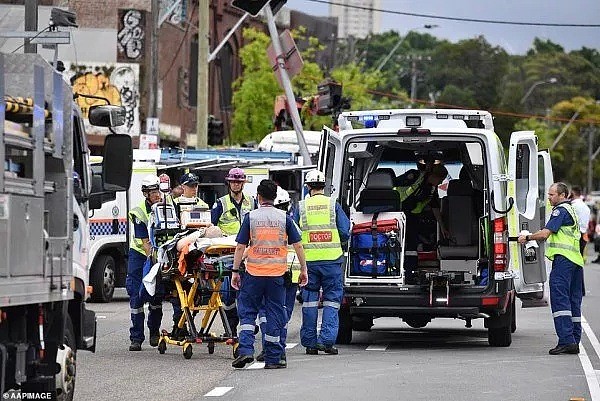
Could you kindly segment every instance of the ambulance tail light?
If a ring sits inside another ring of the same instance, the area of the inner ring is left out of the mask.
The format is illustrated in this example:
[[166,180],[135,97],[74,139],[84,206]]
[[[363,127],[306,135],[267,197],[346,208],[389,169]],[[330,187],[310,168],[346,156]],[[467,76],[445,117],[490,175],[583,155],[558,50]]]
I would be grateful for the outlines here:
[[494,219],[493,226],[493,234],[494,256],[494,271],[497,272],[505,271],[507,263],[507,238],[508,238],[506,221],[504,217]]

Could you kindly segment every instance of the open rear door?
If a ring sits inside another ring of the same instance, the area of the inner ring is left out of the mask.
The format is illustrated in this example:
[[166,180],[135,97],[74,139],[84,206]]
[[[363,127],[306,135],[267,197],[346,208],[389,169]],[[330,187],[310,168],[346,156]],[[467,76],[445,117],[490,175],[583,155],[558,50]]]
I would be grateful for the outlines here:
[[[546,196],[544,158],[538,156],[537,139],[533,131],[521,131],[511,134],[508,164],[508,174],[510,178],[507,187],[507,197],[514,199],[514,205],[507,215],[509,236],[516,237],[523,229],[532,233],[537,231],[544,226],[546,213],[545,200]],[[512,240],[509,245],[510,257],[510,268],[514,275],[514,282],[517,295],[523,302],[523,307],[546,306],[548,302],[544,289],[547,278],[546,262],[544,255],[544,243],[538,242],[539,248],[528,248]]]
[[328,127],[324,126],[320,145],[317,169],[325,174],[326,179],[325,194],[334,198],[338,199],[340,195],[339,192],[340,189],[338,183],[341,177],[341,157],[338,156],[341,144],[339,134]]

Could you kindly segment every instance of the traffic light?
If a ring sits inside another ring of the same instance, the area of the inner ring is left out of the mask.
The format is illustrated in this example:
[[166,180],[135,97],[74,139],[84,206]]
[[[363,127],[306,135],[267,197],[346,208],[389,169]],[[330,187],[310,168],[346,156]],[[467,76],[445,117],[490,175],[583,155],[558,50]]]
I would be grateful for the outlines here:
[[[233,6],[246,12],[255,17],[261,10],[270,0],[234,0],[232,3],[232,7]],[[271,0],[270,5],[273,15],[275,15],[281,8],[285,4],[287,0]]]
[[222,145],[224,140],[224,129],[223,122],[215,118],[214,116],[210,115],[208,119],[208,127],[207,131],[208,137],[208,145]]

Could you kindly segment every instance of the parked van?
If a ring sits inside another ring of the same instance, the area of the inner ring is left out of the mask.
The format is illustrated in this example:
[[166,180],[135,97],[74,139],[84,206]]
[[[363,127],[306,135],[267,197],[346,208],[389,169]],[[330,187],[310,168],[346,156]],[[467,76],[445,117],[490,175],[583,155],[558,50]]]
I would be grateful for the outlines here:
[[[512,333],[516,330],[515,297],[520,297],[524,306],[542,306],[548,303],[547,274],[549,267],[544,257],[544,244],[528,249],[514,241],[522,229],[534,232],[544,225],[550,211],[549,204],[545,201],[547,190],[553,180],[551,164],[547,152],[538,152],[536,135],[532,130],[512,133],[507,160],[500,140],[494,131],[492,116],[487,111],[436,109],[408,109],[343,112],[339,119],[340,132],[324,127],[317,166],[326,176],[326,192],[338,201],[351,218],[352,232],[346,255],[344,282],[344,298],[340,313],[338,343],[351,343],[353,330],[369,330],[377,317],[399,317],[412,327],[424,327],[434,318],[456,318],[464,320],[469,328],[472,319],[483,318],[490,346],[510,346]],[[450,236],[445,240],[431,210],[427,208],[419,214],[417,227],[408,227],[394,182],[411,164],[417,173],[425,158],[430,163],[444,163],[449,175],[438,190],[442,220]],[[418,230],[417,262],[413,267],[406,264],[405,230]]]

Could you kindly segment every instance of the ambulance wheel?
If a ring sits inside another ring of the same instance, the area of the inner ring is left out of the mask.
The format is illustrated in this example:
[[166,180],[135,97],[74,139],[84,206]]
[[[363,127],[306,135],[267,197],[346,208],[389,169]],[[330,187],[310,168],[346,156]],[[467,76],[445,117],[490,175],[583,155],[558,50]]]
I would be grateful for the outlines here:
[[516,316],[516,302],[514,298],[513,300],[512,305],[512,309],[511,328],[511,333],[515,333],[517,329]]
[[372,326],[373,326],[373,317],[371,316],[353,316],[352,319],[352,329],[356,331],[370,331]]
[[350,344],[352,340],[352,318],[350,314],[349,308],[342,306],[339,310],[338,314],[339,316],[339,324],[337,337],[336,342],[338,344]]
[[404,322],[408,325],[413,328],[424,328],[430,321],[431,323],[431,319],[427,317],[412,317],[408,318],[403,318]]
[[239,342],[238,344],[237,342],[232,345],[232,350],[233,358],[237,358],[239,356],[239,352],[238,347],[239,349]]
[[115,259],[109,255],[100,255],[93,263],[90,272],[90,285],[94,288],[90,298],[94,302],[107,303],[112,300],[115,288],[116,276],[116,266]]
[[191,344],[185,344],[183,350],[183,355],[185,359],[191,359],[193,353],[192,346]]
[[210,354],[214,354],[215,348],[215,343],[213,342],[209,342],[207,346],[208,350],[209,355]]
[[160,339],[157,347],[160,354],[165,354],[166,350],[166,342],[164,339]]

